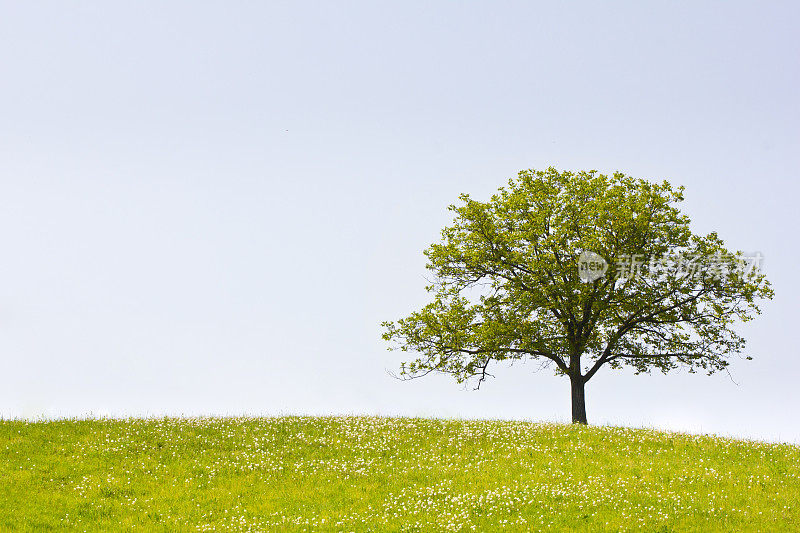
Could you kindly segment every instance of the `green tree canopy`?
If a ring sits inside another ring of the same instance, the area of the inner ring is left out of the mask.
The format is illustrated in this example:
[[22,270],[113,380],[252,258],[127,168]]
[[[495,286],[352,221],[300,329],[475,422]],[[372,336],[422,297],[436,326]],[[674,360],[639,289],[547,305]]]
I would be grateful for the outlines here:
[[433,283],[427,287],[433,300],[420,310],[394,322],[384,322],[384,338],[393,348],[414,353],[416,358],[403,364],[400,375],[408,379],[435,372],[452,374],[460,382],[475,377],[479,387],[494,362],[539,359],[570,379],[573,422],[586,423],[584,384],[602,368],[632,367],[637,374],[655,369],[666,373],[680,366],[710,373],[726,368],[730,355],[743,352],[746,341],[732,328],[737,321],[747,321],[759,313],[758,299],[772,297],[772,289],[763,274],[742,251],[730,252],[716,233],[700,236],[691,232],[689,218],[676,207],[683,199],[684,188],[632,178],[621,173],[606,176],[595,171],[568,172],[553,169],[522,171],[485,203],[461,194],[459,204],[448,207],[456,217],[442,232],[442,240],[425,250]]

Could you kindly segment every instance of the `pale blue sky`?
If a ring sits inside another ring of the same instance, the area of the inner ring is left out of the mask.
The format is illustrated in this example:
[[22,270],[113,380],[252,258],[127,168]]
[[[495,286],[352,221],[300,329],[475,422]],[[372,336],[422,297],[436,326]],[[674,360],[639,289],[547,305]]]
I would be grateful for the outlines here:
[[589,421],[725,433],[769,439],[800,440],[797,343],[800,254],[797,239],[800,114],[799,8],[791,2],[533,3],[519,2],[277,3],[273,2],[0,3],[0,379],[0,415],[11,416],[202,414],[361,413],[568,420],[569,383],[531,365],[497,369],[496,378],[474,393],[441,376],[402,384],[389,376],[402,357],[384,349],[379,322],[400,317],[426,301],[423,251],[449,219],[445,208],[463,191],[484,198],[520,169],[547,167],[614,171],[686,185],[686,208],[699,232],[717,230],[732,248],[762,252],[777,295],[760,318],[744,327],[755,360],[734,362],[730,376],[598,374],[587,389]]

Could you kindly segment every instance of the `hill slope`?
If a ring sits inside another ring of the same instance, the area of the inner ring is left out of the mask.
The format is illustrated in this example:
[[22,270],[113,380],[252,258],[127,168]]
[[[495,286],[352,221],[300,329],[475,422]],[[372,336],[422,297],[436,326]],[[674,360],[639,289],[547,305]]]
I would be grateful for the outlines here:
[[600,530],[690,531],[792,531],[800,529],[800,447],[642,430],[512,422],[342,417],[328,418],[290,417],[282,418],[221,418],[101,420],[38,422],[0,421],[0,529],[65,527],[80,530],[138,529],[172,531],[198,530],[270,531],[279,530],[381,531]]

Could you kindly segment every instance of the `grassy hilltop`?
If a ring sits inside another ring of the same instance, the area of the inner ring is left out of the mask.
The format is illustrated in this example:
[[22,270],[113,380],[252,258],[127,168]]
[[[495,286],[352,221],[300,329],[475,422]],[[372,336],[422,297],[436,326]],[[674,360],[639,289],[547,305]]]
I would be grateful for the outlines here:
[[514,422],[342,417],[287,417],[283,418],[205,418],[129,420],[74,420],[47,422],[0,421],[0,530],[63,528],[78,530],[233,531],[565,531],[800,531],[800,447],[644,430]]

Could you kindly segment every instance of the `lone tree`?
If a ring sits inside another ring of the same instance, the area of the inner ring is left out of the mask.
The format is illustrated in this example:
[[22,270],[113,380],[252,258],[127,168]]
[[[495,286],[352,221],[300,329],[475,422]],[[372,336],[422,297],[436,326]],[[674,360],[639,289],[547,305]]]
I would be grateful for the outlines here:
[[732,329],[736,320],[747,321],[760,313],[757,301],[774,295],[768,281],[745,253],[728,251],[715,232],[702,237],[689,231],[690,219],[675,206],[683,200],[683,187],[631,178],[619,172],[608,176],[593,171],[570,172],[553,169],[522,171],[487,202],[476,201],[464,193],[459,204],[448,207],[455,215],[453,223],[442,231],[442,241],[425,250],[432,279],[428,289],[434,301],[403,319],[383,323],[383,337],[393,349],[417,353],[417,358],[402,365],[400,376],[408,379],[434,372],[452,374],[460,383],[475,377],[478,387],[487,378],[491,362],[539,360],[571,380],[572,422],[586,424],[585,385],[602,367],[617,368],[632,367],[637,375],[656,369],[665,373],[680,367],[712,373],[726,368],[730,355],[742,352],[746,341]]

